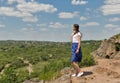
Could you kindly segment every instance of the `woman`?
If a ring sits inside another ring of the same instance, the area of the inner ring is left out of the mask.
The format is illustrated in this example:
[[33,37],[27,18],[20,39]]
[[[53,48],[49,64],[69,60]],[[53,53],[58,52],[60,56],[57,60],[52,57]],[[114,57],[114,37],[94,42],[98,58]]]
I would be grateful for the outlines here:
[[71,76],[75,76],[79,77],[83,75],[83,73],[80,69],[79,64],[78,66],[78,62],[81,62],[82,58],[81,45],[81,41],[82,35],[79,30],[79,25],[78,24],[74,24],[73,27],[73,32],[71,36],[72,46],[72,56],[71,61],[73,65],[75,70],[76,70],[76,73]]

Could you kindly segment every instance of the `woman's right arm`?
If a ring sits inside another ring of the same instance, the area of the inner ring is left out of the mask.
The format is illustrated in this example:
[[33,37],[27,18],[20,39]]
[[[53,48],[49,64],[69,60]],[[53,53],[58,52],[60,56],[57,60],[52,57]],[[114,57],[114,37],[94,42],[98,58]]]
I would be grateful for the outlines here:
[[71,43],[72,41],[72,34],[71,36]]
[[73,39],[73,32],[71,35],[71,43]]

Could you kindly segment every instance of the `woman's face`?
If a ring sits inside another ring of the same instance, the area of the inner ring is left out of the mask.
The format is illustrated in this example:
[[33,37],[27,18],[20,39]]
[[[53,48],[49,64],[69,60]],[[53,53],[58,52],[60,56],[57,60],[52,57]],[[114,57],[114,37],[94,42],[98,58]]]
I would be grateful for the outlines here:
[[76,29],[73,25],[73,31],[76,31]]

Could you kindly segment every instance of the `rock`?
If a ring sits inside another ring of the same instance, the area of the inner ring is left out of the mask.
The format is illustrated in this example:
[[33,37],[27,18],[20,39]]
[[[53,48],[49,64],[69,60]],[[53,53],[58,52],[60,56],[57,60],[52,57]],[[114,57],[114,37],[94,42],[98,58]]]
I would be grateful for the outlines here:
[[[120,44],[120,34],[119,34],[117,35],[116,35],[107,40],[108,39],[103,40],[100,46],[97,50],[92,53],[94,56],[95,57],[99,56],[99,57],[111,59],[109,58],[115,58],[117,54],[117,57],[119,55],[120,57],[120,53],[118,52],[120,52],[118,47],[118,50],[116,50],[116,42],[119,46]],[[118,55],[118,53],[119,53],[119,54]]]
[[120,60],[120,52],[116,53],[116,54],[114,58],[115,59],[116,59]]
[[65,67],[65,68],[61,70],[61,74],[64,75],[70,74],[75,71],[73,70],[75,69],[72,69],[69,67]]
[[43,80],[40,81],[39,79],[39,81],[31,79],[29,80],[27,80],[22,83],[49,83],[47,82],[46,82]]

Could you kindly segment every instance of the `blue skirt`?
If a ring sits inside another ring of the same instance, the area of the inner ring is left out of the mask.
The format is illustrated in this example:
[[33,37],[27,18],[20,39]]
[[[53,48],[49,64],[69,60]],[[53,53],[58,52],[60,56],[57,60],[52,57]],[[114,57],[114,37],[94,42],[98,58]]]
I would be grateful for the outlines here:
[[80,47],[79,52],[80,53],[75,53],[78,47],[78,43],[72,43],[72,55],[71,62],[81,62],[82,58],[82,52]]

